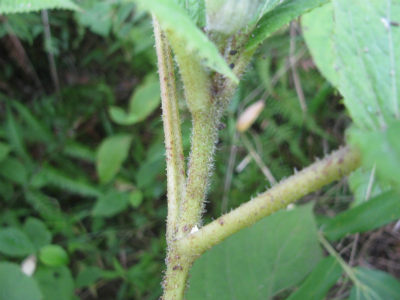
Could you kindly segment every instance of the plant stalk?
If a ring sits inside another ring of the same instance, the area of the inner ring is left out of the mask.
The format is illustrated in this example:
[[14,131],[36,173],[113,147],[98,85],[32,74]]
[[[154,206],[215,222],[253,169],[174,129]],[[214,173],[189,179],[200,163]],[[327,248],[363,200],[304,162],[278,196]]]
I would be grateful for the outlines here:
[[242,229],[250,226],[259,220],[281,209],[286,208],[288,204],[292,203],[306,195],[319,189],[325,185],[339,179],[353,171],[359,167],[361,163],[361,157],[358,149],[347,146],[334,152],[322,160],[316,162],[310,166],[282,181],[277,185],[255,198],[227,214],[215,220],[194,233],[177,241],[176,246],[186,255],[194,260],[208,249],[224,240],[224,239]]
[[158,60],[158,68],[160,80],[164,129],[166,154],[167,176],[167,190],[168,206],[167,229],[167,243],[171,245],[178,227],[179,211],[179,207],[182,201],[185,184],[185,167],[182,142],[178,104],[173,64],[170,46],[167,39],[162,31],[156,18],[153,15],[153,22],[156,45],[156,49]]

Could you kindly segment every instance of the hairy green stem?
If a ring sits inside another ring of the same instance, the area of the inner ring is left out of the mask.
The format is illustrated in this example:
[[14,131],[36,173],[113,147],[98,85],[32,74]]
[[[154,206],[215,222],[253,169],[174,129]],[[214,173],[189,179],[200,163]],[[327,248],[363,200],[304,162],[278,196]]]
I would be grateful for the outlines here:
[[182,201],[185,184],[185,170],[179,112],[178,105],[173,64],[170,47],[167,39],[163,33],[156,18],[153,15],[153,22],[156,45],[156,49],[158,60],[158,68],[160,80],[164,128],[166,153],[167,175],[167,190],[168,206],[167,229],[167,240],[168,244],[172,243],[176,231],[178,227],[179,207]]
[[212,165],[212,159],[215,148],[215,142],[217,138],[216,122],[217,118],[211,91],[211,82],[208,74],[206,70],[201,64],[197,57],[187,51],[186,46],[182,41],[171,33],[169,37],[179,68],[184,86],[186,100],[189,109],[192,115],[192,144],[188,167],[188,173],[184,197],[180,207],[180,213],[179,226],[177,238],[187,235],[196,226],[200,226],[202,210]]
[[267,191],[236,209],[203,227],[198,231],[177,241],[176,246],[183,253],[194,260],[208,249],[224,240],[224,239],[242,229],[250,226],[260,219],[273,213],[285,207],[289,204],[333,181],[337,180],[348,174],[360,166],[360,153],[358,149],[347,146],[333,153],[322,160],[316,162],[310,166],[286,179]]

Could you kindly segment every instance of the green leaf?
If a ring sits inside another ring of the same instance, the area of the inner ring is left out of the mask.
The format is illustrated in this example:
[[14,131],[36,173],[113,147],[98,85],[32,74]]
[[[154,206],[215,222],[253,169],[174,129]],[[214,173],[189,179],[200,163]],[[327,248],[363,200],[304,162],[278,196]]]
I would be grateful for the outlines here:
[[196,23],[198,27],[202,28],[206,26],[205,5],[205,1],[203,0],[175,0],[173,1],[182,7],[182,8],[186,10],[191,20],[192,20]]
[[116,190],[111,190],[104,195],[99,197],[94,207],[92,212],[94,216],[111,217],[123,211],[128,207],[129,203],[129,194],[124,192],[120,192]]
[[17,13],[25,13],[47,9],[60,9],[81,10],[73,1],[69,0],[2,0],[0,3],[0,14]]
[[332,4],[328,3],[302,16],[301,20],[303,36],[312,55],[313,59],[321,73],[329,80],[332,85],[337,86],[338,79],[338,75],[334,67],[334,61],[335,59],[332,46],[332,38],[334,22]]
[[69,144],[64,147],[63,152],[64,154],[69,156],[75,158],[94,163],[96,159],[94,151],[88,147],[84,145],[74,142]]
[[354,270],[356,277],[359,281],[352,289],[349,300],[395,300],[399,299],[400,291],[400,282],[387,273],[381,271],[368,269],[366,268],[358,267],[352,270]]
[[109,111],[111,119],[118,124],[123,125],[131,125],[140,122],[144,120],[159,106],[161,101],[160,94],[160,85],[157,78],[153,76],[149,76],[152,78],[147,79],[143,84],[136,88],[130,99],[129,112],[127,113],[119,107],[112,106]]
[[382,182],[390,184],[394,188],[400,193],[400,141],[399,137],[400,127],[400,121],[393,123],[384,131],[366,132],[357,129],[349,130],[348,135],[348,141],[352,144],[357,146],[362,151],[362,162],[365,167],[372,169],[375,164],[377,176]]
[[68,264],[69,263],[69,259],[68,254],[61,246],[57,245],[46,245],[40,249],[39,257],[41,261],[41,262],[48,266],[53,267],[57,267]]
[[190,287],[186,298],[191,300],[200,299],[270,299],[273,295],[282,290],[299,283],[318,263],[322,257],[321,250],[318,242],[316,228],[311,205],[306,205],[295,209],[280,211],[260,221],[251,227],[240,231],[201,256],[194,264],[191,274]]
[[102,273],[102,269],[98,267],[93,267],[93,266],[87,268],[83,270],[78,274],[75,283],[76,288],[87,287],[94,284],[98,279],[102,277],[101,275]]
[[28,171],[24,165],[18,159],[11,157],[10,157],[5,160],[1,162],[0,163],[0,174],[7,179],[12,181],[13,182],[18,184],[23,185],[27,184],[28,178]]
[[36,280],[43,294],[43,299],[48,300],[69,300],[73,297],[74,289],[74,283],[73,278],[69,269],[65,266],[56,267],[52,267],[40,266],[35,273],[34,277]]
[[129,193],[129,201],[130,205],[134,208],[138,208],[141,204],[143,200],[143,193],[141,192],[142,191],[138,189]]
[[49,166],[45,166],[40,172],[44,177],[46,181],[46,185],[53,185],[65,190],[81,195],[86,196],[98,196],[102,193],[98,189],[87,182],[83,179],[77,178],[72,178],[68,175],[67,175],[55,168]]
[[297,300],[301,299],[314,300],[323,300],[330,289],[337,281],[340,277],[343,272],[342,268],[337,262],[335,258],[331,256],[329,256],[320,261],[319,263],[301,286],[285,300]]
[[366,202],[339,214],[331,219],[324,220],[321,225],[321,229],[327,238],[332,241],[338,240],[349,234],[364,232],[378,228],[400,218],[400,200],[398,195],[395,192],[391,191],[382,194]]
[[256,28],[253,32],[252,36],[249,41],[245,46],[246,50],[250,50],[256,47],[261,43],[269,36],[277,30],[302,14],[307,12],[328,2],[330,0],[287,0],[277,6],[271,11],[264,15],[257,24]]
[[[334,33],[334,48],[337,59],[335,65],[339,75],[338,88],[344,98],[344,102],[354,122],[360,129],[369,130],[380,130],[385,128],[396,119],[400,119],[400,99],[399,95],[400,87],[400,64],[397,60],[400,56],[400,35],[397,27],[390,25],[391,21],[400,19],[400,5],[391,5],[391,1],[349,0],[332,0],[333,4],[335,20]],[[374,145],[380,145],[376,141]]]
[[217,48],[195,24],[190,18],[186,11],[171,0],[134,0],[141,4],[146,9],[154,14],[164,30],[174,34],[177,38],[181,39],[186,46],[186,50],[196,56],[208,67],[222,74],[238,83],[238,79],[221,55],[219,53]]
[[10,145],[6,144],[7,143],[0,142],[0,162],[2,162],[8,155],[11,150],[11,149]]
[[110,182],[117,173],[128,156],[128,152],[133,138],[131,135],[117,135],[109,137],[102,141],[98,149],[97,156],[97,162],[96,164],[97,170],[101,183],[105,183]]
[[22,273],[21,268],[17,264],[6,262],[0,262],[0,300],[42,300],[43,298],[42,294],[37,285],[34,279]]
[[51,243],[52,237],[51,233],[47,228],[45,224],[45,223],[38,219],[31,217],[29,217],[25,222],[23,228],[24,231],[36,247],[36,250],[38,250],[42,247]]
[[12,148],[24,161],[25,162],[29,162],[32,160],[31,159],[27,152],[25,148],[23,137],[21,131],[20,125],[16,122],[10,106],[8,101],[6,106],[7,116],[7,123],[6,129],[7,127],[8,140]]
[[57,200],[49,197],[37,190],[30,189],[25,192],[25,197],[27,201],[35,210],[38,213],[46,220],[47,220],[49,224],[57,228],[63,228],[66,226],[66,222],[61,212],[59,204]]
[[26,256],[35,252],[35,246],[24,232],[16,228],[0,228],[0,252],[6,255],[13,257],[21,257]]
[[32,130],[35,135],[35,139],[41,141],[48,143],[49,143],[55,140],[51,132],[41,121],[37,119],[37,117],[32,114],[30,110],[19,102],[17,101],[12,101],[12,106],[17,110],[19,114],[25,122],[31,131]]
[[85,11],[74,14],[79,24],[89,27],[91,31],[95,33],[104,37],[109,36],[113,24],[112,19],[110,16],[114,8],[114,4],[110,2],[99,2],[94,4],[90,8],[86,8]]

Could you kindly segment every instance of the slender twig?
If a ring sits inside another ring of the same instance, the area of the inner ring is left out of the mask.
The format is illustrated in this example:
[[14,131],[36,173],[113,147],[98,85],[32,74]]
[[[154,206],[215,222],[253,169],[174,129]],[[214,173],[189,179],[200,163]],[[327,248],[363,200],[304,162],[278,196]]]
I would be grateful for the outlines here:
[[253,147],[244,132],[241,136],[243,142],[245,146],[263,173],[271,184],[271,185],[275,185],[278,183],[269,169],[264,163],[258,154]]
[[44,89],[40,79],[35,70],[22,44],[16,35],[8,21],[6,21],[3,23],[8,34],[15,49],[18,54],[18,57],[14,57],[19,65],[33,80],[36,87],[41,94],[44,94]]
[[301,86],[300,78],[296,67],[296,64],[294,56],[295,56],[296,40],[296,26],[297,22],[296,21],[292,21],[290,27],[290,37],[291,35],[290,44],[290,55],[289,53],[290,66],[292,70],[292,74],[295,86],[295,89],[298,96],[301,108],[303,112],[305,115],[307,111],[307,107],[303,90]]
[[50,69],[51,76],[56,92],[60,98],[61,100],[61,94],[59,80],[57,73],[56,64],[55,62],[53,49],[52,44],[52,40],[49,22],[49,19],[47,10],[46,9],[41,11],[42,19],[44,27],[45,44],[45,48],[47,53]]

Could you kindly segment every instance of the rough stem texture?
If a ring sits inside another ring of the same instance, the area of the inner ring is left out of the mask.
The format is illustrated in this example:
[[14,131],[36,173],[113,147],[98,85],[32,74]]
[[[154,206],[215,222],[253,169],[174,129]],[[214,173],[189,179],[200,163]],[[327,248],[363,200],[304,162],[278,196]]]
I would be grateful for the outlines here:
[[187,235],[196,226],[200,226],[202,210],[212,166],[212,161],[215,148],[215,142],[217,138],[217,123],[218,118],[211,91],[211,82],[207,72],[198,59],[192,54],[188,52],[185,45],[171,33],[168,37],[174,50],[175,55],[179,68],[184,86],[186,101],[189,109],[192,115],[192,132],[191,151],[188,166],[188,174],[184,193],[184,197],[180,207],[179,230],[178,228],[177,238]]
[[167,229],[167,242],[171,243],[178,227],[179,211],[179,207],[182,201],[184,186],[185,188],[185,170],[182,141],[177,95],[175,84],[175,80],[172,57],[170,47],[168,42],[157,21],[153,15],[153,22],[156,44],[156,49],[158,60],[158,68],[160,80],[164,128],[166,153],[167,175],[167,188],[168,206]]
[[346,146],[330,155],[288,178],[269,190],[227,214],[221,217],[192,234],[177,241],[176,245],[184,255],[195,259],[208,249],[224,240],[224,239],[240,230],[253,224],[257,221],[285,207],[289,204],[312,192],[317,190],[327,184],[339,179],[353,171],[359,167],[361,163],[360,153],[358,149],[352,148]]

